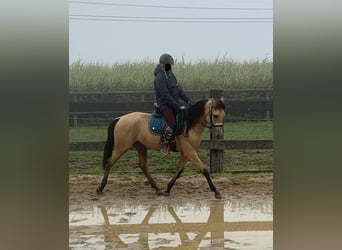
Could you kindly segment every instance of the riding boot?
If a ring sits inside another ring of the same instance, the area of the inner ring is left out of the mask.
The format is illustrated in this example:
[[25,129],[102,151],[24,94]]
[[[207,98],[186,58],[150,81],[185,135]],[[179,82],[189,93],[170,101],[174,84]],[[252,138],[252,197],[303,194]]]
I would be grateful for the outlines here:
[[166,156],[169,155],[171,150],[170,145],[169,145],[173,136],[173,133],[174,129],[168,126],[167,126],[165,130],[164,131],[162,138],[161,152]]

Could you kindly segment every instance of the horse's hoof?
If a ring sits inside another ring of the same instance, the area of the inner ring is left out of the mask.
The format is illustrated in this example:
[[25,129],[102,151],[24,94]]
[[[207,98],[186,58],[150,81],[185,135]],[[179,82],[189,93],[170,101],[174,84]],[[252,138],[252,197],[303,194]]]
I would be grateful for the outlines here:
[[164,196],[170,196],[170,192],[165,191],[164,194]]
[[157,196],[158,194],[159,196],[164,194],[161,190],[157,190],[156,192]]
[[102,194],[102,192],[101,188],[97,188],[96,191],[96,192],[98,195]]
[[218,194],[215,194],[215,198],[218,199],[222,199],[222,195],[220,193],[216,193]]

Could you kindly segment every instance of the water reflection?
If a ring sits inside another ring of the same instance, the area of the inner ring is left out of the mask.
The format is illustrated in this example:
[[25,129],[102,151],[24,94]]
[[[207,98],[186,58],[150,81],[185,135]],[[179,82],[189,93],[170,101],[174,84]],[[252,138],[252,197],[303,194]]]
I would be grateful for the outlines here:
[[162,203],[150,205],[142,204],[132,204],[123,202],[110,206],[71,207],[69,213],[70,239],[69,243],[71,249],[160,249],[168,248],[191,249],[272,249],[273,212],[272,201],[267,202],[213,201],[208,203],[201,202],[193,203],[189,202],[181,204]]

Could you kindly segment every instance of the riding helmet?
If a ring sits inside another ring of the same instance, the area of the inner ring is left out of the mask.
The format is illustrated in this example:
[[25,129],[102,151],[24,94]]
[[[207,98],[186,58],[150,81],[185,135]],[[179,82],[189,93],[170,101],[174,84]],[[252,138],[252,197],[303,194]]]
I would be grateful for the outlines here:
[[166,65],[167,64],[174,65],[174,60],[172,56],[168,54],[162,54],[159,59],[159,63]]

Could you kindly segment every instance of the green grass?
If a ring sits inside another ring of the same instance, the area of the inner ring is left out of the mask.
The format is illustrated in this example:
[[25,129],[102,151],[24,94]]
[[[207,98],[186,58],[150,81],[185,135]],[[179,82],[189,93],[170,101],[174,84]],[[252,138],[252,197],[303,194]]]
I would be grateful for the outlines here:
[[[224,151],[224,164],[223,168],[224,172],[236,170],[244,170],[273,169],[273,150],[255,150],[229,150]],[[273,135],[272,122],[249,122],[225,123],[225,140],[260,139],[272,139]],[[69,152],[69,163],[70,173],[81,173],[102,174],[101,162],[102,160],[102,152],[86,151],[88,152]],[[179,153],[172,153],[167,157],[163,157],[160,152],[154,151],[148,151],[148,160],[149,170],[152,172],[173,173],[179,157]],[[69,142],[94,141],[106,141],[107,131],[106,127],[86,127],[84,128],[71,128]],[[138,159],[136,151],[130,150],[120,158],[113,169],[116,172],[140,173],[141,171],[138,167]],[[203,163],[209,166],[209,150],[199,150],[198,154]],[[191,163],[187,163],[185,170],[185,174],[189,174],[198,173],[198,171]],[[209,131],[206,131],[202,139],[209,139]]]
[[[232,150],[224,152],[224,163],[223,172],[240,171],[263,170],[271,170],[273,167],[272,150]],[[95,174],[102,173],[101,163],[102,159],[102,152],[98,151],[89,151],[85,152],[69,152],[69,167],[71,173],[88,173]],[[162,156],[160,152],[154,151],[148,151],[148,164],[150,172],[167,173],[175,173],[175,167],[178,161],[179,153],[172,153],[167,157]],[[130,173],[135,172],[141,172],[138,166],[138,156],[136,151],[129,151],[121,157],[112,170],[116,172],[126,172]],[[203,163],[209,166],[209,150],[199,150],[198,154]],[[190,161],[185,168],[185,173],[198,173],[197,168]]]
[[225,124],[224,133],[224,138],[227,140],[253,140],[260,139],[269,140],[273,139],[273,125],[272,121],[263,121],[261,122],[241,122],[227,123]]
[[[272,121],[264,121],[262,122],[243,122],[225,123],[224,132],[224,140],[243,140],[266,139],[273,139],[273,126]],[[107,137],[107,127],[80,127],[78,128],[70,128],[69,133],[69,142],[75,142],[98,141],[105,141]],[[201,139],[209,139],[210,135],[209,129],[205,131]]]
[[105,141],[107,137],[107,127],[76,127],[78,128],[71,127],[69,130],[69,142],[86,142],[101,141]]

